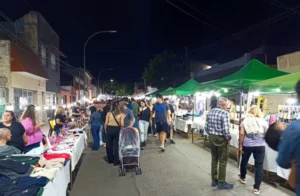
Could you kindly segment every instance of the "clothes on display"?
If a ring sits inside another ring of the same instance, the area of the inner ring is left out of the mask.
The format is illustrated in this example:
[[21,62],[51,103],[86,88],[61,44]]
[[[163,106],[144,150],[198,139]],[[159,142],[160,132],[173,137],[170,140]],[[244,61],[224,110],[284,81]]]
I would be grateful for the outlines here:
[[[64,194],[70,181],[70,174],[71,166],[70,161],[72,158],[72,164],[76,165],[77,158],[81,156],[84,146],[84,135],[79,133],[77,129],[76,133],[79,137],[76,136],[73,129],[64,136],[59,136],[55,138],[55,142],[57,149],[61,146],[65,146],[68,145],[70,150],[60,152],[64,152],[59,154],[59,151],[53,152],[48,138],[47,139],[47,144],[40,149],[37,154],[33,153],[32,155],[24,154],[16,154],[8,156],[0,156],[0,196],[14,196],[21,195],[30,196],[43,195],[44,190],[46,195],[56,195],[60,192],[59,196]],[[71,147],[79,143],[80,149],[75,146],[76,148]]]
[[278,107],[278,111],[279,119],[282,123],[283,122],[289,123],[295,120],[299,120],[300,118],[300,106],[283,105],[279,105]]

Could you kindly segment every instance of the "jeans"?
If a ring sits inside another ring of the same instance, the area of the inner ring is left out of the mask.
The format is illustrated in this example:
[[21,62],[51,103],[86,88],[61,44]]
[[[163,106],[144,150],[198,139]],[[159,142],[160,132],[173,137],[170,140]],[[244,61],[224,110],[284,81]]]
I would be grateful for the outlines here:
[[245,179],[246,178],[247,168],[248,162],[251,155],[253,153],[254,158],[255,162],[255,180],[254,189],[259,189],[263,178],[263,165],[265,154],[265,146],[251,147],[247,147],[243,146],[243,151],[241,164],[240,166],[240,170],[241,178]]
[[101,142],[106,143],[106,133],[104,129],[104,126],[102,125],[100,133],[102,134],[102,138],[101,136],[102,140],[103,141]]
[[93,125],[91,126],[91,130],[93,137],[93,149],[95,150],[99,150],[100,146],[99,141],[100,143],[99,131],[100,133],[100,127],[102,126],[98,125]]
[[55,129],[57,130],[54,130],[57,136],[59,135],[60,131],[60,129]]
[[107,126],[106,135],[106,147],[108,162],[111,163],[115,163],[115,164],[119,162],[119,141],[120,127],[116,126]]
[[149,125],[149,122],[142,120],[139,121],[140,138],[140,139],[142,147],[146,145],[147,137],[147,133]]
[[155,118],[152,118],[152,126],[149,126],[148,134],[153,134],[153,135],[157,134],[156,127],[156,125]]
[[226,183],[226,171],[227,163],[229,155],[229,145],[227,141],[225,140],[223,136],[211,135],[210,134],[209,139],[211,146],[211,153],[212,157],[211,166],[211,172],[212,180],[218,180],[218,182],[222,184]]
[[101,123],[100,127],[99,136],[99,143],[100,141],[103,142],[102,139],[102,133],[103,125]]
[[139,127],[139,121],[137,116],[134,116],[135,120],[133,127],[138,129]]
[[31,144],[26,146],[24,152],[26,153],[32,150],[32,149],[40,147],[40,142],[36,142],[38,143]]

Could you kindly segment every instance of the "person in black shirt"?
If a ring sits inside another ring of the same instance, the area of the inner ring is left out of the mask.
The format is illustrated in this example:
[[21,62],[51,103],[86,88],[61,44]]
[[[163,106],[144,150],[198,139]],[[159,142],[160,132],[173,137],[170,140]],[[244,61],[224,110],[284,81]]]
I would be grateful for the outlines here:
[[80,103],[78,102],[77,101],[76,106],[73,107],[72,112],[72,117],[77,118],[79,118],[81,115]]
[[140,103],[139,114],[140,118],[139,122],[139,126],[141,142],[141,149],[145,149],[144,148],[146,145],[147,138],[148,132],[147,134],[148,130],[149,124],[152,118],[151,113],[151,112],[150,108],[146,106],[146,102],[143,100],[141,100]]
[[28,141],[26,135],[25,130],[22,124],[16,121],[16,118],[14,112],[10,111],[5,111],[3,115],[2,121],[0,124],[0,128],[6,128],[10,130],[12,135],[11,140],[7,142],[7,145],[9,145],[13,146],[17,148],[22,152],[23,152],[25,148],[25,143],[26,145]]
[[60,133],[63,126],[65,122],[64,111],[63,107],[61,106],[59,106],[56,111],[55,119],[55,123],[54,130],[57,136],[58,134],[59,136],[59,132]]
[[174,130],[174,126],[175,122],[174,123],[175,117],[175,111],[173,105],[169,103],[169,99],[167,98],[164,99],[165,103],[167,103],[170,110],[171,123],[169,127],[170,131],[170,142],[173,144],[175,144],[173,137]]

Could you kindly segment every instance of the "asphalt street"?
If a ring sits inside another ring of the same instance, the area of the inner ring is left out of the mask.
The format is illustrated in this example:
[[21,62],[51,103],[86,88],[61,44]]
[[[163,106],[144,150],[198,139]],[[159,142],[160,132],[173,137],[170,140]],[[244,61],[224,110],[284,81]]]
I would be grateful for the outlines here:
[[[85,149],[84,156],[75,180],[72,191],[70,193],[71,196],[83,196],[85,195],[94,196],[171,196],[243,196],[254,195],[252,191],[254,180],[251,172],[247,177],[247,185],[242,185],[237,178],[239,171],[236,166],[236,162],[232,160],[229,161],[227,168],[227,181],[235,185],[233,190],[219,190],[210,186],[211,181],[210,172],[210,152],[206,149],[201,148],[193,144],[188,140],[177,136],[175,145],[167,143],[165,154],[158,150],[158,141],[156,137],[151,137],[148,145],[144,151],[141,151],[141,165],[143,174],[138,176],[133,172],[128,172],[126,176],[119,177],[118,167],[107,164],[104,158],[106,154],[104,147],[98,151],[92,151],[88,147]],[[261,195],[266,196],[277,196],[294,195],[296,194],[282,187],[276,188],[269,184],[263,183],[261,187]]]

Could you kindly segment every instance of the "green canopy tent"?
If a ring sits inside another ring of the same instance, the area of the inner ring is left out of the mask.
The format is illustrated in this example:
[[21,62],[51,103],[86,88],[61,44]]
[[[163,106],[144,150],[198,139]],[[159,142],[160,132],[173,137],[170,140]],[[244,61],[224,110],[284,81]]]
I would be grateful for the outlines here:
[[158,93],[164,95],[165,95],[165,92],[168,92],[173,90],[175,88],[170,87],[161,92]]
[[191,79],[189,80],[183,84],[179,86],[176,88],[164,91],[164,92],[161,93],[164,95],[187,95],[192,94],[194,93],[194,89],[197,87],[201,86],[201,84],[195,80],[193,79]]
[[295,85],[300,79],[300,72],[295,72],[297,73],[293,73],[286,75],[273,78],[257,82],[251,84],[250,89],[250,91],[259,91],[260,93],[267,94],[287,94],[294,93],[295,91]]
[[146,96],[149,97],[154,97],[157,95],[155,94],[160,94],[165,91],[173,88],[170,87],[168,88],[162,88]]
[[200,87],[196,88],[196,91],[215,90],[222,88],[229,88],[239,90],[237,91],[249,89],[251,83],[252,83],[272,78],[280,76],[287,75],[288,73],[276,70],[269,67],[264,64],[256,59],[253,59],[240,70],[228,76],[218,80],[210,82],[205,84]]

